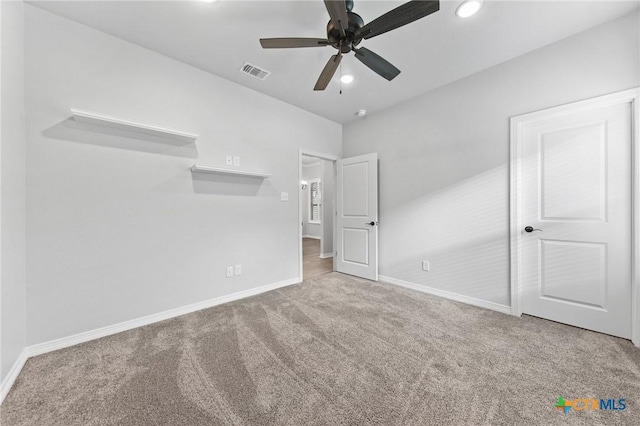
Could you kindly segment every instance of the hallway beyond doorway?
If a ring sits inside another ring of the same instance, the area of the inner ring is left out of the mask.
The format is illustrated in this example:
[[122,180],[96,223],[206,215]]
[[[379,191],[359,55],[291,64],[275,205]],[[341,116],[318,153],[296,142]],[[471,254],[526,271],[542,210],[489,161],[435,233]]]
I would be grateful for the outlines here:
[[303,238],[303,268],[304,280],[316,276],[328,273],[333,271],[333,258],[320,258],[320,240],[309,238]]

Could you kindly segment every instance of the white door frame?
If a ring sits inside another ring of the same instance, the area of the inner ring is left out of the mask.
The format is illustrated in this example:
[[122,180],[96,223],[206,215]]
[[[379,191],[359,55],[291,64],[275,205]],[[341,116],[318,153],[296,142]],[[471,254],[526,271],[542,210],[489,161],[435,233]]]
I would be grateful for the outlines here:
[[[300,194],[300,182],[302,179],[302,159],[303,155],[317,158],[333,162],[335,171],[335,165],[339,157],[329,154],[309,150],[300,148],[298,160],[299,167],[298,186],[298,194]],[[304,279],[303,270],[303,247],[302,243],[303,233],[301,225],[303,220],[303,212],[302,210],[300,200],[298,200],[298,220],[297,225],[299,232],[298,242],[299,260],[299,276],[301,283]],[[336,211],[336,203],[333,203],[333,209],[332,214],[334,215],[333,226],[333,240],[335,245],[336,237],[336,223],[335,219]],[[335,270],[335,248],[333,250],[334,255],[333,260],[333,270]],[[336,193],[336,183],[334,178],[334,198]],[[322,215],[323,220],[322,220],[324,228],[324,218]]]
[[577,112],[626,103],[631,103],[632,119],[632,207],[632,267],[631,275],[632,315],[632,341],[634,345],[640,347],[640,107],[638,103],[640,98],[640,88],[632,89],[539,111],[510,118],[510,229],[511,314],[517,316],[522,316],[520,284],[520,271],[518,267],[521,260],[521,243],[522,235],[521,230],[524,225],[521,220],[521,209],[522,179],[521,175],[522,137],[522,127],[527,124],[560,116],[570,112]]

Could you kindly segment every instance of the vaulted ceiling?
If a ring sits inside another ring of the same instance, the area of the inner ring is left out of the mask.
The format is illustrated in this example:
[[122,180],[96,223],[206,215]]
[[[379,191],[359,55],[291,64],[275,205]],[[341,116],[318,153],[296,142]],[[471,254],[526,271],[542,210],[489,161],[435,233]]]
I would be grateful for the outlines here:
[[[461,1],[441,1],[440,11],[394,31],[363,41],[361,45],[384,57],[403,72],[390,83],[368,69],[351,54],[345,57],[337,74],[324,92],[314,92],[313,87],[328,58],[336,52],[332,47],[270,50],[261,49],[258,39],[265,37],[325,37],[328,15],[322,0],[286,1],[257,1],[225,0],[209,3],[200,0],[182,1],[38,1],[31,4],[147,48],[340,123],[346,123],[359,119],[355,112],[361,108],[373,113],[464,77],[639,9],[639,0],[619,1],[496,1],[486,0],[480,12],[471,18],[461,20],[454,13]],[[405,1],[389,1],[356,0],[353,11],[364,17],[365,24]],[[238,71],[246,61],[272,72],[263,82]],[[354,83],[340,87],[339,74],[354,74]]]

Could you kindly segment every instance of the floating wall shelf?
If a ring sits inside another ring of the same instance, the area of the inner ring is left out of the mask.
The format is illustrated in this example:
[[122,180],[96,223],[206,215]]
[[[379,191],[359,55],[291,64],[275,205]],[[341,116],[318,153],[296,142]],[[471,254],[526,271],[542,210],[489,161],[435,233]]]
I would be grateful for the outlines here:
[[186,142],[194,142],[198,137],[198,135],[147,124],[101,114],[73,109],[71,109],[72,116],[75,121],[108,127],[168,139],[176,140]]
[[250,177],[265,179],[271,177],[271,175],[263,173],[246,171],[229,169],[211,167],[207,166],[198,165],[196,164],[191,167],[191,172],[205,173],[227,175],[232,175]]

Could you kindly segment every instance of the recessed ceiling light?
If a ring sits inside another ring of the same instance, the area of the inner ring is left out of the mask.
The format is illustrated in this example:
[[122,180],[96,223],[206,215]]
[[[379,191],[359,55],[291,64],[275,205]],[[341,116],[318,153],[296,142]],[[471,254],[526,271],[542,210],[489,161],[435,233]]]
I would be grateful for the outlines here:
[[360,109],[356,111],[356,114],[360,117],[362,117],[366,115],[367,111],[364,109]]
[[467,0],[460,4],[456,11],[456,15],[461,18],[466,18],[470,17],[475,14],[479,11],[482,5],[483,1],[481,0]]
[[218,0],[202,0],[203,2],[208,3],[213,3],[217,1]]
[[345,74],[347,75],[343,75],[340,80],[341,80],[341,82],[345,84],[349,84],[349,83],[353,82],[354,78],[354,76],[349,74]]

